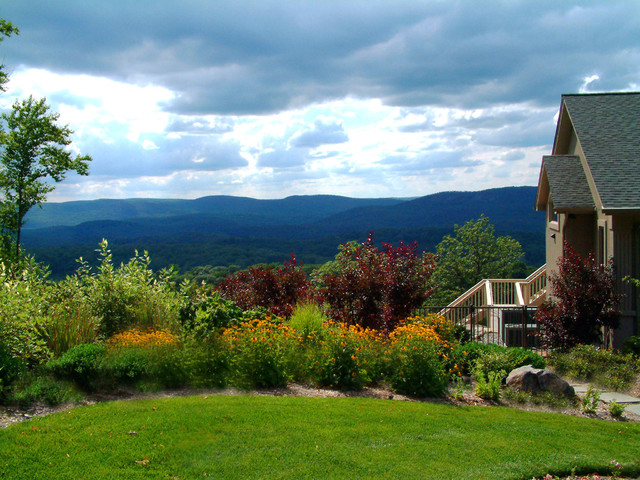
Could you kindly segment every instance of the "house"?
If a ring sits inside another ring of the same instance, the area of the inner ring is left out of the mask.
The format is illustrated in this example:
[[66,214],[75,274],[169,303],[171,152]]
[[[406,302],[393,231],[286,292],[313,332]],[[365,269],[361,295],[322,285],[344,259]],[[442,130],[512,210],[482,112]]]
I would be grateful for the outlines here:
[[[621,326],[613,332],[613,346],[619,346],[629,335],[640,335],[640,309],[637,289],[622,280],[626,276],[640,278],[640,92],[630,93],[581,94],[562,95],[552,154],[543,157],[539,178],[535,209],[546,213],[546,264],[526,279],[484,279],[439,312],[458,323],[465,323],[477,340],[509,344],[509,328],[521,330],[520,341],[527,335],[532,335],[537,327],[529,322],[527,309],[539,306],[547,297],[547,279],[557,268],[565,240],[583,257],[594,251],[598,261],[606,265],[613,259],[618,293],[623,293]],[[520,320],[514,320],[513,314],[520,309],[523,313]]]
[[621,308],[623,317],[620,327],[614,333],[614,346],[619,346],[625,337],[640,334],[640,313],[636,289],[622,280],[624,276],[640,277],[640,93],[607,93],[603,94],[574,94],[562,96],[552,153],[542,158],[535,209],[546,213],[546,255],[547,275],[556,270],[565,240],[582,255],[594,252],[598,261],[605,264],[613,259],[617,280],[618,292],[624,294]]

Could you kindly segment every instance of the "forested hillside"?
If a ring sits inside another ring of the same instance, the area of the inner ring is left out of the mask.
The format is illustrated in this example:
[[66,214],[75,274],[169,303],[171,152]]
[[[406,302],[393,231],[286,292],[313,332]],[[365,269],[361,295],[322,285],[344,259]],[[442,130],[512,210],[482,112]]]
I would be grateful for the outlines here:
[[490,218],[498,234],[514,236],[523,246],[527,263],[536,267],[544,262],[544,215],[533,210],[535,187],[514,187],[474,192],[445,192],[414,199],[360,199],[330,196],[302,196],[276,200],[260,200],[238,197],[206,197],[194,200],[153,200],[149,199],[105,200],[49,204],[29,217],[24,234],[25,243],[36,258],[50,265],[54,278],[60,278],[77,268],[74,260],[81,256],[91,261],[96,257],[94,251],[102,238],[107,238],[116,261],[126,261],[136,251],[149,251],[154,269],[176,264],[182,272],[200,265],[226,266],[235,265],[242,267],[257,263],[281,263],[293,253],[305,264],[319,264],[333,259],[339,244],[351,240],[363,241],[370,232],[374,232],[376,240],[396,243],[418,241],[421,249],[433,251],[444,235],[452,232],[454,224],[462,224],[483,214]]

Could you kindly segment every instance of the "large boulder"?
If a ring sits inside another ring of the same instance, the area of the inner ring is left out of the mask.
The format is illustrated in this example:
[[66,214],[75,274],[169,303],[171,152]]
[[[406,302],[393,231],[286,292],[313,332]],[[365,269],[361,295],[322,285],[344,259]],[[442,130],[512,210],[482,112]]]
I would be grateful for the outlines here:
[[533,393],[550,392],[558,396],[563,395],[569,397],[575,396],[575,389],[564,380],[554,373],[546,370],[533,368],[532,364],[514,369],[508,376],[506,381],[506,385],[518,391],[523,391]]

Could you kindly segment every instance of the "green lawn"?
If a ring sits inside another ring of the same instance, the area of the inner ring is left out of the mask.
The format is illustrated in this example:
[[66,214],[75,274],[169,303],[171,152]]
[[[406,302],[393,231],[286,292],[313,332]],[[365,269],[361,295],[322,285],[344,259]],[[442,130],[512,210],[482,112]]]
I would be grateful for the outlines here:
[[606,473],[613,459],[624,465],[626,474],[640,475],[640,424],[607,422],[556,414],[535,413],[499,407],[454,407],[449,405],[354,398],[340,399],[213,395],[106,403],[80,408],[14,425],[0,432],[0,479],[50,479],[245,478],[336,479],[353,478],[424,479],[529,479],[535,475],[568,472],[576,466],[578,473],[596,472]]

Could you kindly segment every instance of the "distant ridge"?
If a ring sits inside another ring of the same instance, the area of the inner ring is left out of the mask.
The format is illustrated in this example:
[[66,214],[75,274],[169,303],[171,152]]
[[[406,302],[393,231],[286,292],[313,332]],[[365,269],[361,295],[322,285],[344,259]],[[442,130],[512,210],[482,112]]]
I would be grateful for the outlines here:
[[341,230],[348,225],[354,228],[365,228],[369,225],[374,225],[378,228],[414,228],[418,226],[447,227],[457,224],[462,224],[483,214],[489,217],[497,229],[533,231],[543,228],[543,217],[533,209],[537,187],[525,187],[500,188],[474,192],[443,192],[418,198],[392,206],[369,206],[361,207],[334,215],[320,222],[329,229]]
[[544,215],[534,210],[536,187],[507,187],[474,192],[444,192],[413,199],[361,199],[328,195],[296,196],[278,200],[258,200],[245,197],[213,196],[189,200],[140,199],[118,200],[102,200],[46,204],[42,210],[33,209],[23,232],[24,245],[41,260],[51,265],[54,277],[70,273],[75,267],[74,258],[95,256],[94,250],[102,238],[107,238],[117,260],[126,260],[137,250],[149,250],[155,269],[174,264],[184,269],[199,265],[246,265],[262,262],[283,262],[294,252],[304,263],[322,263],[334,257],[339,243],[351,240],[363,241],[369,232],[374,232],[377,241],[419,241],[421,249],[433,250],[445,234],[452,232],[455,224],[462,224],[483,214],[489,217],[499,234],[512,236],[522,242],[528,264],[538,266],[544,262]]
[[41,209],[35,207],[27,214],[25,229],[34,229],[59,226],[73,226],[97,220],[129,220],[145,218],[157,218],[184,215],[201,214],[214,214],[221,217],[243,215],[264,217],[269,223],[277,223],[281,224],[307,222],[362,206],[390,206],[399,204],[406,200],[394,198],[379,198],[363,199],[328,195],[294,196],[276,200],[262,200],[246,197],[220,196],[203,197],[191,200],[177,199],[105,199],[86,201],[78,201],[44,204]]

